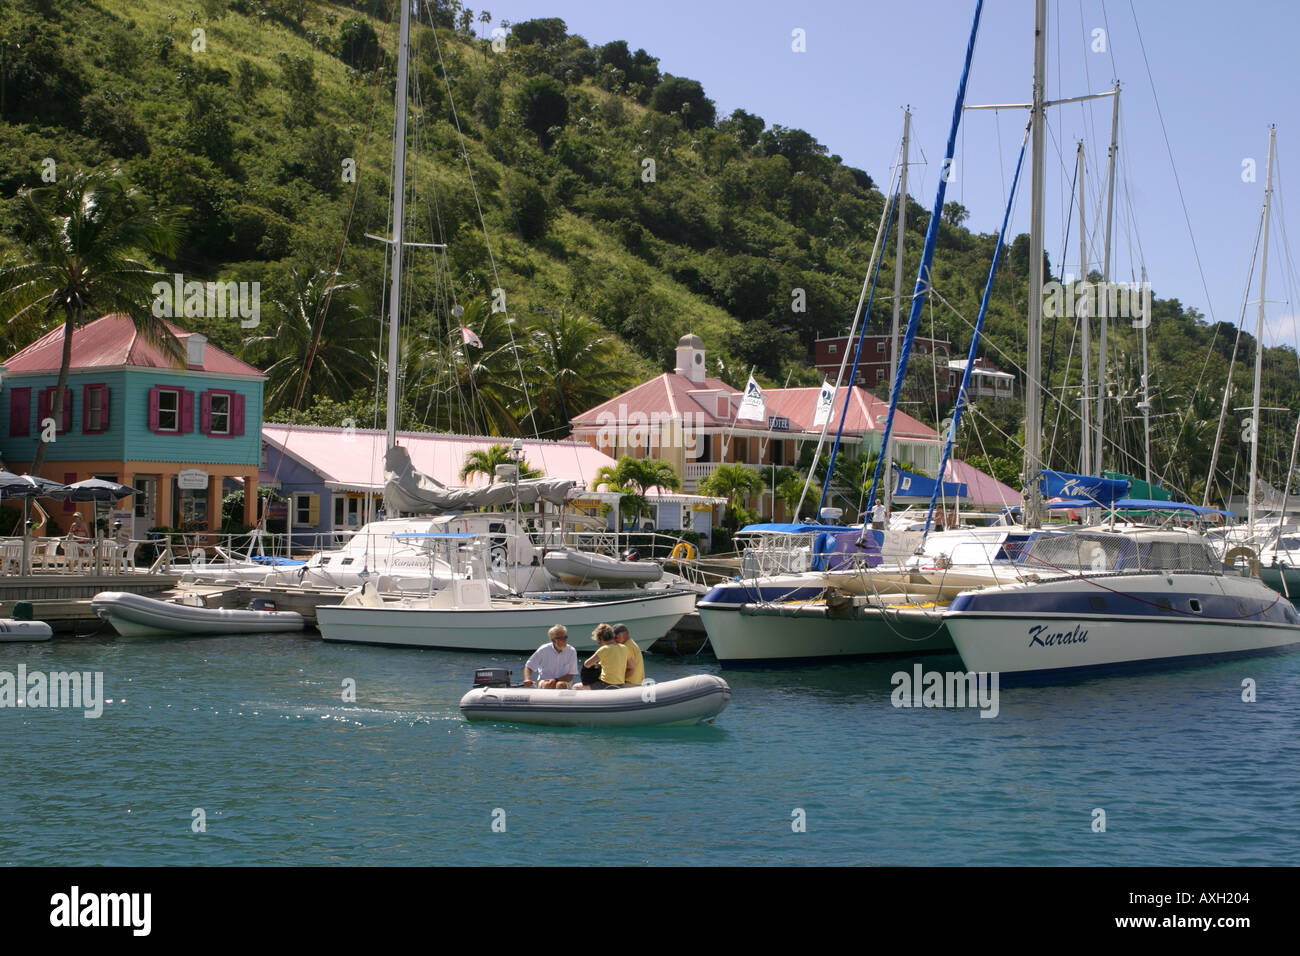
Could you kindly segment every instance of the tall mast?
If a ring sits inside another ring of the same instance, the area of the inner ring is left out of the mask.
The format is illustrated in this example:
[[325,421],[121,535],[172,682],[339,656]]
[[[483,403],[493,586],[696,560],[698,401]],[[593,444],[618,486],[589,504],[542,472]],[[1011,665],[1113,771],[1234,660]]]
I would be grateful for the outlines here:
[[1085,212],[1085,161],[1083,140],[1077,142],[1076,158],[1079,230],[1079,283],[1075,289],[1077,317],[1081,327],[1082,356],[1081,367],[1081,379],[1083,398],[1081,404],[1081,442],[1079,467],[1081,475],[1092,475],[1090,454],[1092,439],[1089,410],[1091,340],[1087,289],[1087,254]]
[[1275,144],[1275,126],[1271,126],[1270,133],[1265,193],[1261,261],[1261,272],[1255,347],[1255,369],[1252,408],[1253,423],[1251,439],[1250,474],[1248,508],[1248,527],[1253,530],[1256,520],[1256,503],[1258,448],[1260,425],[1261,382],[1266,280],[1273,167]]
[[408,64],[411,3],[407,0],[400,0],[399,5],[401,9],[395,113],[393,180],[393,219],[388,357],[387,400],[386,411],[386,450],[394,447],[398,421],[398,377],[404,213]]
[[[1150,417],[1151,407],[1149,393],[1148,355],[1147,344],[1147,327],[1149,317],[1144,315],[1141,329],[1142,361],[1141,383],[1142,397],[1138,407],[1143,419],[1145,480],[1149,486],[1152,482],[1150,444]],[[1147,276],[1145,265],[1141,271],[1142,288],[1146,288]],[[1208,502],[1208,490],[1213,479],[1212,470],[1207,482],[1207,504]]]
[[1045,64],[1046,0],[1035,1],[1034,74],[1031,114],[1032,134],[1032,186],[1028,315],[1028,351],[1026,381],[1025,482],[1025,527],[1035,528],[1041,525],[1041,492],[1038,473],[1041,467],[1041,341],[1043,266],[1043,220],[1045,185]]
[[[1108,154],[1108,168],[1107,215],[1105,230],[1105,242],[1102,279],[1107,305],[1099,310],[1100,322],[1099,349],[1097,383],[1097,409],[1095,418],[1096,438],[1096,450],[1094,458],[1097,474],[1101,474],[1103,466],[1103,422],[1106,393],[1106,356],[1107,322],[1110,305],[1116,298],[1110,293],[1111,267],[1111,241],[1112,237],[1116,165],[1118,148],[1119,86],[1117,81],[1113,93],[1111,142]],[[1145,344],[1146,333],[1144,325],[1142,335]],[[1148,473],[1147,482],[1151,481]]]
[[[907,177],[909,156],[910,112],[909,106],[905,112],[901,151],[901,161],[897,226],[898,230],[894,281],[890,360],[891,364],[890,389],[892,394],[897,373],[904,259],[905,215],[907,196]],[[887,514],[892,507],[892,483],[889,478],[892,459],[889,448],[882,448],[881,453],[885,458],[885,484],[883,501]]]

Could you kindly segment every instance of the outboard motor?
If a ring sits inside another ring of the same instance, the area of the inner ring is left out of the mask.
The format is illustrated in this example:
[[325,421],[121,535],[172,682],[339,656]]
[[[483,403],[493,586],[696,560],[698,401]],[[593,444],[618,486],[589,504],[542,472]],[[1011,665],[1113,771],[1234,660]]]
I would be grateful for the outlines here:
[[259,611],[277,611],[276,603],[273,600],[264,598],[256,598],[250,601],[249,609]]
[[511,670],[505,668],[497,667],[476,668],[473,681],[473,688],[506,688],[510,687]]
[[639,553],[635,550],[629,549],[623,553],[620,560],[627,562],[634,562],[639,560]]

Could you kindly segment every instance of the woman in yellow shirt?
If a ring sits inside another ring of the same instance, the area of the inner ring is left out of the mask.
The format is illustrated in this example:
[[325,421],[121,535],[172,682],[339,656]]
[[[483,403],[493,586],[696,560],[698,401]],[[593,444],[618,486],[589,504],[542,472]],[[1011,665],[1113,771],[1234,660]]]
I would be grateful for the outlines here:
[[591,689],[617,689],[624,686],[632,663],[627,649],[615,641],[613,630],[608,624],[600,624],[593,632],[593,637],[599,645],[595,653],[584,662],[584,666],[593,667],[600,665],[600,678],[583,685]]

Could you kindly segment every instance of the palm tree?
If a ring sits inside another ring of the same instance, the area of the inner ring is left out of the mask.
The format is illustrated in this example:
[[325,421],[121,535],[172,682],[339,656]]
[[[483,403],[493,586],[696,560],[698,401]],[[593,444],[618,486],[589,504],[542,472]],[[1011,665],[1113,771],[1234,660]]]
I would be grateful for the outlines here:
[[745,504],[747,499],[762,492],[765,488],[764,480],[758,471],[743,464],[724,463],[719,465],[699,483],[699,489],[704,494],[716,497],[722,497],[728,499],[728,508],[727,517],[724,523],[733,529],[739,525],[741,514],[748,514]]
[[545,316],[529,329],[527,367],[535,371],[529,390],[537,434],[557,437],[568,433],[570,419],[581,411],[593,407],[619,393],[625,381],[625,371],[616,337],[589,318],[562,311]]
[[267,361],[266,409],[269,413],[300,407],[304,399],[327,397],[338,401],[353,395],[357,383],[373,377],[374,353],[355,348],[353,344],[373,340],[377,329],[350,297],[357,284],[337,282],[337,275],[323,269],[305,278],[294,272],[291,296],[274,302],[279,321],[244,340],[244,353],[255,361]]
[[[501,444],[494,444],[486,450],[475,450],[468,453],[458,476],[462,481],[474,474],[483,474],[487,476],[489,485],[495,482],[496,476],[496,466],[501,465],[514,464],[515,461],[508,446]],[[522,457],[519,461],[519,479],[542,478],[542,472],[529,465]]]
[[641,516],[649,514],[649,505],[645,495],[652,489],[677,491],[681,486],[681,481],[672,465],[658,459],[640,459],[625,455],[620,457],[615,467],[605,466],[598,470],[592,481],[592,488],[605,487],[624,496],[620,504],[620,512],[625,515],[630,514],[637,524]]
[[[118,171],[107,173],[77,172],[61,183],[20,191],[27,262],[7,262],[0,270],[0,306],[9,322],[33,319],[46,328],[61,320],[64,332],[61,365],[50,413],[55,422],[61,419],[70,365],[73,333],[89,321],[111,312],[128,315],[139,334],[180,365],[184,350],[164,321],[151,311],[152,286],[165,276],[134,256],[174,254],[178,241],[181,209],[160,210],[139,193],[127,186]],[[40,442],[31,466],[31,473],[39,476],[49,446]]]
[[[442,414],[453,417],[453,409],[467,409],[472,421],[482,420],[489,434],[522,436],[516,411],[526,411],[521,379],[522,362],[519,356],[520,347],[513,335],[512,321],[503,313],[491,313],[483,300],[477,300],[466,307],[449,334],[450,363],[447,369],[446,403]],[[463,343],[461,326],[476,334],[481,345]],[[465,421],[445,421],[448,430],[468,430]]]

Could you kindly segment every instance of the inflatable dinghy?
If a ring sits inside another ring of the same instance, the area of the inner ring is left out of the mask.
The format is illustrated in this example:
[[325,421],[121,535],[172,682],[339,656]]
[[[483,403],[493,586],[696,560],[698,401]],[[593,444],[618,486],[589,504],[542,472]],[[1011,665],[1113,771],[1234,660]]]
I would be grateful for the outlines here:
[[163,601],[132,593],[118,592],[101,592],[92,598],[92,606],[98,617],[110,623],[122,636],[199,635],[221,635],[297,631],[304,629],[303,616],[293,611],[221,609]]
[[49,640],[52,635],[52,630],[49,624],[42,621],[30,620],[0,619],[0,643],[17,642],[32,642]]
[[568,584],[575,585],[597,582],[603,584],[643,584],[658,581],[663,575],[663,567],[652,561],[623,560],[603,554],[566,549],[548,551],[543,558],[543,565],[548,572]]
[[726,681],[714,675],[698,674],[678,679],[615,690],[543,690],[531,687],[482,687],[473,689],[461,699],[460,708],[465,717],[472,721],[499,721],[562,726],[617,727],[660,725],[687,725],[712,721],[727,705],[732,694]]

